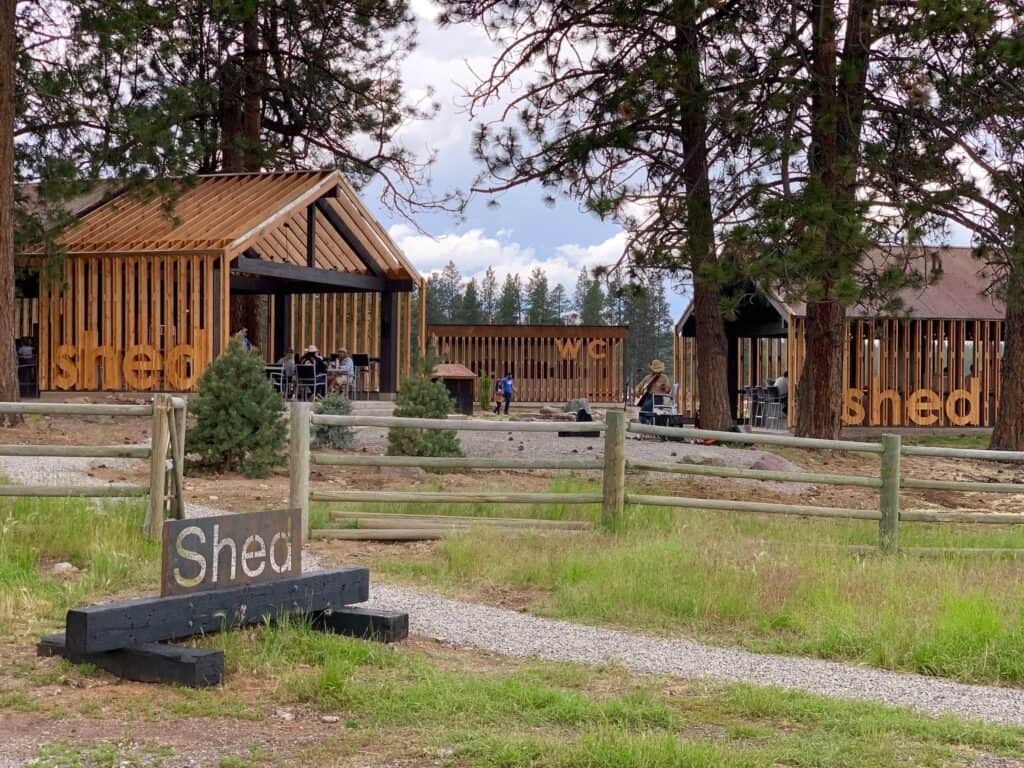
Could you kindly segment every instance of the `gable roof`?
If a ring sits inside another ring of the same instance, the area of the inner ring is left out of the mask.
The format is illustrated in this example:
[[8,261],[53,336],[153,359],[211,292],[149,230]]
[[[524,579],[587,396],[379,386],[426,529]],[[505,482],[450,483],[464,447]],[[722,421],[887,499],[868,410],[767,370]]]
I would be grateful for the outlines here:
[[251,253],[266,261],[307,266],[306,234],[308,210],[315,220],[316,267],[355,274],[378,275],[397,280],[420,280],[419,274],[377,222],[345,179],[336,171],[298,171],[292,172],[198,176],[194,184],[185,187],[169,206],[165,197],[145,197],[124,193],[84,214],[80,222],[62,235],[60,242],[69,252],[119,255],[165,253],[221,253],[230,258]]
[[[929,247],[923,248],[914,258],[931,259],[938,268],[938,277],[930,278],[923,286],[904,288],[897,293],[903,307],[895,316],[919,319],[972,320],[1002,320],[1005,316],[1005,303],[987,291],[993,279],[990,268],[974,257],[972,249],[967,247]],[[806,305],[802,302],[789,302],[777,295],[769,294],[764,297],[785,321],[789,316],[806,317]],[[877,268],[885,265],[886,260],[896,260],[900,257],[880,248],[869,253],[865,260],[868,265]],[[871,307],[858,304],[847,308],[847,317],[865,319],[882,316],[879,312]],[[676,325],[677,332],[689,318],[692,312],[692,297]]]
[[[919,319],[941,319],[1002,320],[1005,316],[1005,304],[1001,299],[986,292],[993,279],[989,268],[973,256],[973,249],[966,247],[927,247],[919,257],[934,259],[940,275],[930,279],[922,286],[904,288],[897,293],[903,307],[898,315]],[[847,309],[847,316],[854,318],[878,317],[879,312],[858,304]],[[797,317],[806,317],[806,305],[801,302],[788,303],[779,302]],[[886,254],[881,250],[875,250],[867,258],[880,267],[885,263]]]

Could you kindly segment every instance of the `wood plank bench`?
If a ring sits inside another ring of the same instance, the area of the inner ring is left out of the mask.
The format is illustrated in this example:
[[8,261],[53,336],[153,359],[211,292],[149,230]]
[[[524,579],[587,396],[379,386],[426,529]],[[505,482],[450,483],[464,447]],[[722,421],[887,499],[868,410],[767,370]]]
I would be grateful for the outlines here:
[[168,682],[195,687],[218,684],[224,679],[224,657],[220,651],[173,646],[169,641],[292,617],[303,617],[315,630],[396,643],[408,636],[408,614],[350,607],[369,598],[369,570],[363,567],[345,567],[279,580],[186,594],[120,601],[68,611],[65,635],[45,636],[36,648],[40,656],[60,655],[74,663],[91,663],[126,679],[148,682]]

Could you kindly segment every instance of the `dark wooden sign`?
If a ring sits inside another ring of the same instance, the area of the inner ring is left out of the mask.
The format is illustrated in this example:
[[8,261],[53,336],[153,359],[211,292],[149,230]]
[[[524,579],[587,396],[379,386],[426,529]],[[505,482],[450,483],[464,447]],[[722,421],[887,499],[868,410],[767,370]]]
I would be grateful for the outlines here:
[[301,575],[301,512],[295,509],[167,521],[164,525],[161,583],[161,596],[180,595],[295,577]]

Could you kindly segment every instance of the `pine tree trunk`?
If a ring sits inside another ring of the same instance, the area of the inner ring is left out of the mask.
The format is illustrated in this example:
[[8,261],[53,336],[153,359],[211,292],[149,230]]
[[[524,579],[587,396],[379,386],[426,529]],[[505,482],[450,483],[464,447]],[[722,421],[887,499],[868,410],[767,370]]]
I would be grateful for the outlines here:
[[807,304],[806,341],[806,354],[797,392],[797,410],[796,435],[838,440],[841,427],[841,408],[843,384],[843,365],[846,330],[845,306],[835,300]]
[[730,430],[735,423],[729,396],[728,379],[728,343],[721,308],[721,293],[717,287],[695,280],[694,291],[695,336],[697,353],[697,386],[699,401],[699,419],[701,428],[715,430]]
[[676,86],[681,105],[680,124],[684,154],[682,173],[685,187],[685,210],[689,264],[694,280],[694,316],[696,328],[697,382],[700,424],[704,429],[730,430],[734,423],[729,394],[727,367],[728,343],[721,306],[721,287],[704,275],[704,266],[716,260],[714,217],[710,185],[707,137],[707,100],[700,68],[701,55],[695,4],[689,1],[675,4],[676,20],[675,56],[678,70]]
[[1010,273],[1006,294],[1006,312],[1004,324],[1004,339],[1005,343],[1001,365],[1001,391],[990,446],[994,450],[1024,451],[1024,264],[1018,258],[1013,265]]
[[[14,180],[14,133],[15,0],[0,0],[0,401],[17,401],[19,396],[15,343],[15,262],[13,228]],[[20,417],[9,415],[0,419],[1,424],[10,425],[21,421]]]
[[[253,14],[243,22],[243,48],[241,73],[231,64],[234,74],[222,81],[222,89],[228,88],[230,92],[222,92],[222,98],[229,107],[221,122],[224,170],[228,172],[257,172],[261,170],[262,156],[260,148],[261,109],[259,35],[258,18],[254,9]],[[233,335],[244,328],[250,341],[258,347],[263,347],[260,335],[260,296],[242,295],[230,298],[230,330]]]

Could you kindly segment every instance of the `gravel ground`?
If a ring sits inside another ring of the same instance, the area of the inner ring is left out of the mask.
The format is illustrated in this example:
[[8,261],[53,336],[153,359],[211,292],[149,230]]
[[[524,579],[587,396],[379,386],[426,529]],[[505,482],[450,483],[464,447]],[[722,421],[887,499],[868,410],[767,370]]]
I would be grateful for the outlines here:
[[454,645],[516,657],[535,658],[595,665],[613,660],[636,672],[777,686],[832,697],[870,700],[894,706],[908,707],[933,715],[947,714],[1005,724],[1024,725],[1024,690],[963,684],[937,678],[871,669],[820,660],[751,653],[737,648],[714,647],[683,639],[658,638],[540,618],[514,611],[461,602],[405,588],[378,584],[372,587],[370,604],[375,607],[409,612],[411,633]]

